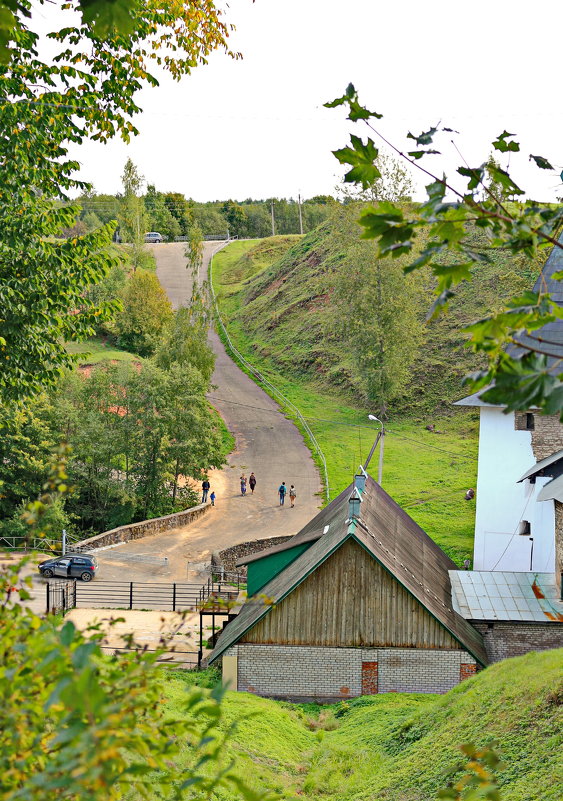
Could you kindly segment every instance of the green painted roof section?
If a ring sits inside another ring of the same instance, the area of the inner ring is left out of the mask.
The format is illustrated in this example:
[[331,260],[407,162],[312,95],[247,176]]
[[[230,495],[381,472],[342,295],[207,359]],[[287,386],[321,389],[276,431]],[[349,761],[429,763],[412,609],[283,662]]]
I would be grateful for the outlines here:
[[[353,484],[305,527],[311,530],[319,527],[315,522],[321,515],[327,517],[327,510],[336,503],[339,511],[333,516],[328,531],[324,534],[262,588],[264,594],[278,603],[286,597],[349,538],[353,537],[417,600],[422,604],[479,663],[486,665],[488,661],[482,638],[477,630],[453,609],[449,570],[456,570],[457,566],[439,547],[375,481],[368,477],[362,499],[360,520],[349,522],[347,500],[353,488]],[[262,600],[248,599],[236,619],[229,624],[221,635],[209,661],[214,661],[266,615],[272,607]],[[342,495],[347,502],[342,503]]]
[[302,542],[297,544],[292,548],[283,550],[279,552],[274,549],[272,553],[266,552],[264,558],[249,563],[247,570],[247,590],[248,596],[252,596],[257,593],[282,570],[287,566],[310,546],[311,542]]

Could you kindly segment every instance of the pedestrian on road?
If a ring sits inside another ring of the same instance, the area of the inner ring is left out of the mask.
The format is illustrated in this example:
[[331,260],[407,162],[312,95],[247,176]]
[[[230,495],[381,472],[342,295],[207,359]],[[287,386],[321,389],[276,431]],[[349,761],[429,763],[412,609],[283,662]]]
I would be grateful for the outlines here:
[[278,490],[280,502],[280,506],[283,506],[284,504],[285,497],[287,490],[285,483],[283,481]]
[[215,500],[216,496],[214,490],[212,493],[211,491],[210,497],[211,505],[214,506],[215,504]]
[[243,473],[240,478],[241,495],[244,496],[246,495],[247,479]]
[[289,493],[291,504],[291,508],[293,508],[295,504],[296,492],[294,485],[291,485],[290,488]]
[[202,483],[202,501],[200,502],[204,503],[207,502],[208,494],[210,487],[210,483],[208,479],[206,478]]
[[249,484],[251,491],[252,495],[254,492],[254,490],[257,482],[256,479],[254,472],[252,472],[249,478]]

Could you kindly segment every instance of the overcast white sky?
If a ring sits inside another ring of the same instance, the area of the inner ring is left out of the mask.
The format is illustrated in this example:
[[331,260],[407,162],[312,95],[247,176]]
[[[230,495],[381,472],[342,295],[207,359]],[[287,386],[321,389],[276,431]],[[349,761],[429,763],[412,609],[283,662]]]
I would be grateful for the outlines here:
[[[105,146],[86,145],[77,154],[83,166],[82,175],[103,192],[118,192],[124,160],[130,155],[150,183],[165,191],[179,191],[198,200],[260,198],[332,193],[342,173],[330,151],[346,144],[349,127],[342,109],[326,110],[321,104],[341,94],[351,80],[368,106],[385,114],[379,127],[402,146],[408,129],[418,132],[439,121],[462,132],[457,144],[472,167],[482,162],[490,151],[489,143],[505,128],[518,134],[524,156],[510,166],[532,196],[548,201],[563,193],[559,178],[526,165],[529,152],[548,157],[560,172],[563,167],[563,107],[560,90],[563,7],[559,0],[501,2],[477,0],[467,3],[443,0],[381,2],[365,0],[229,0],[228,18],[238,27],[231,39],[232,49],[242,51],[244,58],[236,63],[219,52],[179,84],[165,76],[159,88],[144,90],[140,101],[145,113],[135,119],[141,135],[129,146],[117,141]],[[443,167],[450,173],[461,161],[445,138]],[[439,168],[439,156],[429,163]]]

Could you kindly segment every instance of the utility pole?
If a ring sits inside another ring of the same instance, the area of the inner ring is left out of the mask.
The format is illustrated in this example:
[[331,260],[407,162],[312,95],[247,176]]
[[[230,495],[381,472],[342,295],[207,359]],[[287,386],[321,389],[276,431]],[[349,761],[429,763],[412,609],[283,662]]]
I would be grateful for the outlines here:
[[298,197],[298,201],[299,219],[300,233],[302,236],[303,232],[302,209],[301,206],[301,197],[299,192]]
[[67,532],[63,528],[62,533],[62,555],[64,556],[66,553],[66,544]]
[[385,429],[382,425],[381,434],[379,448],[379,454],[378,477],[378,482],[381,487],[382,485],[383,464],[384,452]]
[[370,414],[368,416],[369,419],[380,423],[381,427],[371,449],[363,469],[366,471],[373,455],[378,444],[380,448],[379,453],[378,480],[379,485],[381,486],[382,482],[384,450],[384,440],[385,430],[383,422],[374,415]]
[[271,203],[271,218],[272,232],[272,236],[275,236],[275,229],[274,208],[274,203],[272,198]]

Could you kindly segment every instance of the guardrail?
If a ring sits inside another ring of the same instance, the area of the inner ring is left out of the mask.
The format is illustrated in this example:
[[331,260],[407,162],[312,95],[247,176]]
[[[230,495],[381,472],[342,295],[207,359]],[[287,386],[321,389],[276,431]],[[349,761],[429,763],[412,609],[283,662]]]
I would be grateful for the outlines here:
[[[30,550],[41,551],[49,551],[58,554],[62,554],[62,539],[43,538],[34,536],[0,536],[0,548],[2,549],[22,551],[26,552]],[[81,540],[76,536],[67,534],[66,545],[66,551],[72,551],[74,547]]]
[[213,284],[213,256],[222,248],[218,248],[212,255],[209,264],[209,281],[216,317],[232,355],[261,383],[265,385],[273,395],[281,401],[280,405],[285,405],[295,416],[305,431],[322,465],[324,477],[326,500],[330,502],[330,493],[327,466],[324,454],[312,431],[297,406],[291,401],[255,368],[240,352],[233,343],[229,335],[221,317]]

